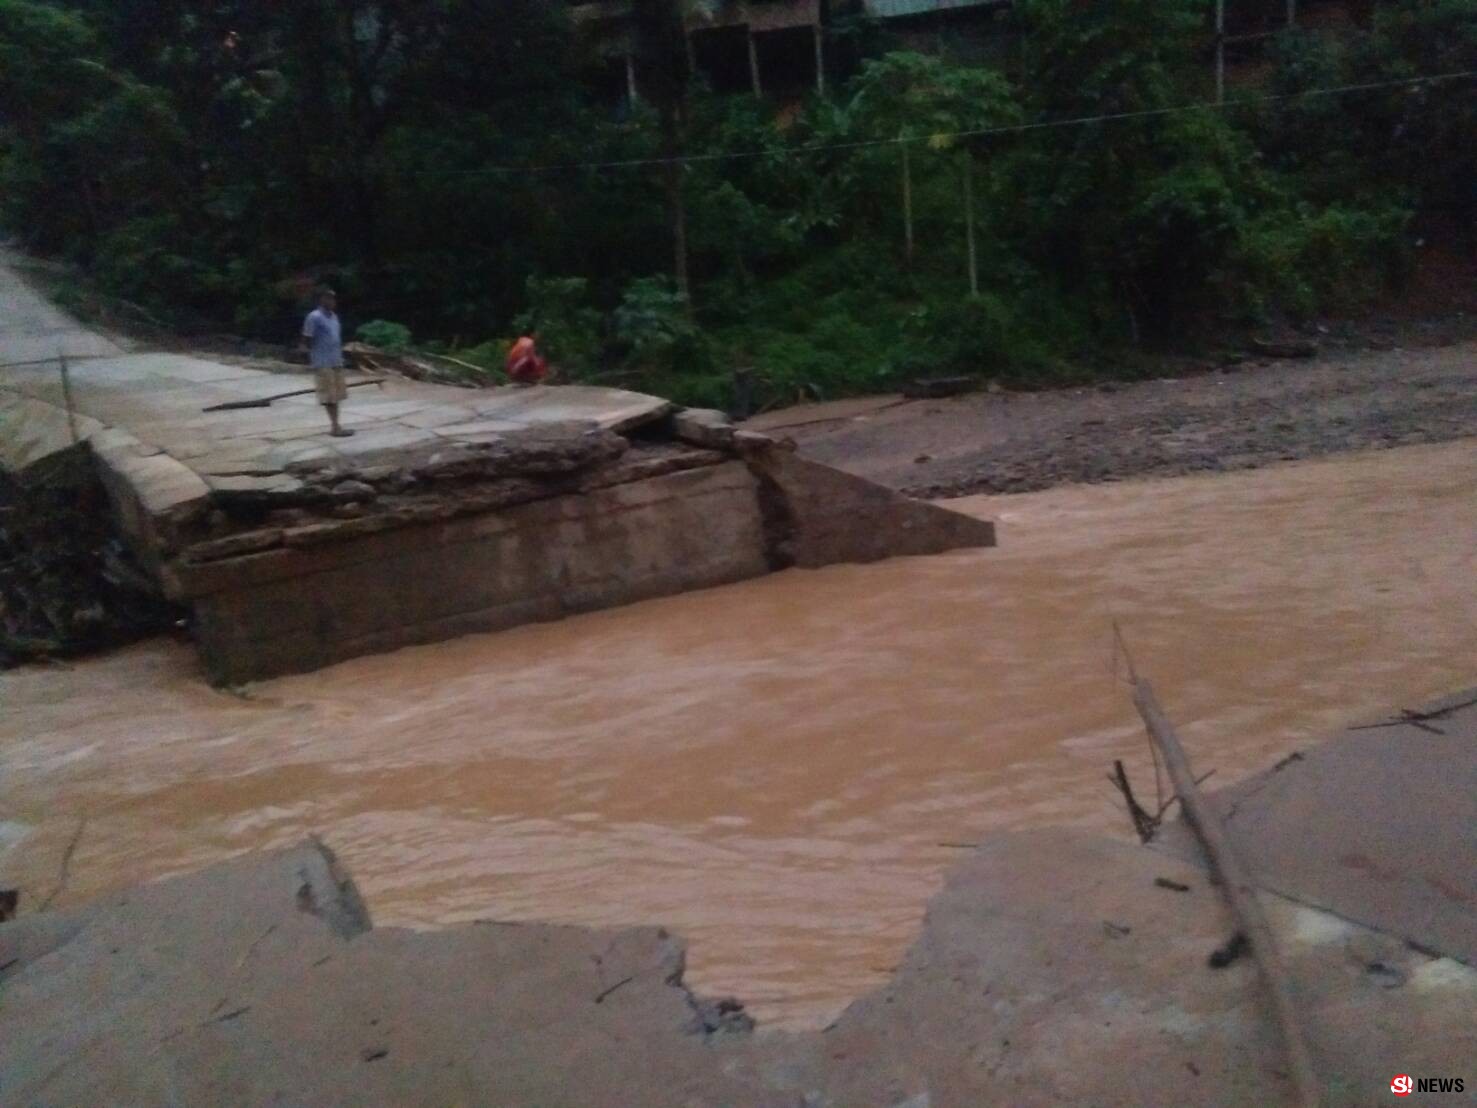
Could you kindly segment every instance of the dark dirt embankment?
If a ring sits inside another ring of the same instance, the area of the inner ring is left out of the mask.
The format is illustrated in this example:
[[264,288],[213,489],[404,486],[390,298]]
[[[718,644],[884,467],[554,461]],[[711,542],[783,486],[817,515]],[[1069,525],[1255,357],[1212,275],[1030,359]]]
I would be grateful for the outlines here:
[[940,497],[1037,490],[1060,484],[1234,470],[1340,452],[1449,440],[1477,434],[1477,340],[1430,348],[1326,352],[1306,360],[1264,359],[1182,377],[1036,393],[981,392],[944,400],[899,401],[896,397],[796,407],[751,421],[750,427],[793,437],[807,456],[919,496]]
[[179,614],[162,600],[153,597],[116,536],[106,496],[83,450],[74,448],[20,479],[0,469],[0,669],[30,659],[70,655],[115,646],[171,627]]

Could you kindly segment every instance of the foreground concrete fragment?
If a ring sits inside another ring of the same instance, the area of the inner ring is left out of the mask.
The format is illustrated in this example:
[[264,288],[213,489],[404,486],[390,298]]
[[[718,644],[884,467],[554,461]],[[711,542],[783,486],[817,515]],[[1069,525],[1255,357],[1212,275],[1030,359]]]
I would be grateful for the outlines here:
[[[1217,891],[1196,866],[1140,847],[1060,830],[996,836],[954,870],[892,982],[860,1000],[824,1033],[753,1035],[737,1003],[706,1003],[682,987],[683,944],[659,928],[609,930],[483,923],[432,933],[372,929],[352,884],[316,843],[135,890],[65,915],[29,915],[0,927],[0,1102],[9,1105],[107,1104],[472,1105],[625,1108],[974,1108],[978,1106],[1287,1104],[1289,1087],[1262,985],[1249,957],[1217,970],[1206,963],[1233,928]],[[1394,1073],[1460,1078],[1477,1089],[1477,970],[1269,894],[1265,901],[1296,985],[1329,1106],[1382,1103]]]
[[682,987],[683,944],[655,928],[610,932],[546,926],[477,925],[435,934],[372,929],[354,888],[323,848],[309,845],[115,896],[68,917],[30,916],[0,928],[0,1102],[5,1104],[580,1105],[793,1104],[723,1073],[725,1026],[742,1041],[746,1025],[737,1013],[702,1004]]
[[[1337,738],[1288,759],[1275,768],[1213,794],[1231,839],[1258,885],[1477,966],[1477,689],[1349,730]],[[1200,857],[1193,834],[1182,822],[1168,827],[1155,845],[1192,861]]]
[[[1227,942],[1233,927],[1219,895],[1198,867],[1142,848],[1060,830],[993,837],[951,874],[945,891],[931,903],[923,932],[890,985],[857,1003],[824,1036],[825,1052],[808,1078],[825,1091],[815,1104],[889,1108],[921,1096],[934,1107],[982,1105],[1267,1105],[1292,1103],[1282,1050],[1259,977],[1249,957],[1218,970],[1207,966],[1208,955]],[[1263,898],[1298,991],[1327,1105],[1383,1103],[1394,1073],[1463,1077],[1469,1094],[1477,1085],[1477,974],[1457,963],[1417,952],[1405,944],[1270,895]]]

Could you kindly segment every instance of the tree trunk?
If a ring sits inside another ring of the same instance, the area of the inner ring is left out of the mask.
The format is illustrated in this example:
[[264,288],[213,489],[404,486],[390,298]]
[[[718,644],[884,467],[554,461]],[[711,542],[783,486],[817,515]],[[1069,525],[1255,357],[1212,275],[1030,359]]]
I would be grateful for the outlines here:
[[915,251],[912,187],[911,153],[909,144],[904,143],[902,147],[902,196],[905,242],[905,257],[907,265],[911,267],[914,261]]
[[966,150],[964,161],[964,195],[967,249],[970,290],[972,296],[979,296],[979,278],[976,242],[973,185],[973,168],[972,155]]

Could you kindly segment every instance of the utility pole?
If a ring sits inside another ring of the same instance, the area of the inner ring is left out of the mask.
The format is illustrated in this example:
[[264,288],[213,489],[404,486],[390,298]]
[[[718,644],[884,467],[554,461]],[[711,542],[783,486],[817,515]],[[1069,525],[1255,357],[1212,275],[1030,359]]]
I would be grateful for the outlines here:
[[915,249],[912,190],[911,155],[911,144],[905,141],[902,146],[902,192],[905,238],[905,258],[909,266],[913,265]]
[[1297,13],[1297,0],[1287,0],[1287,25],[1290,29],[1296,25]]
[[966,148],[964,164],[964,194],[966,222],[966,235],[970,288],[971,296],[979,296],[979,280],[975,230],[975,219],[973,195],[973,162],[972,155]]
[[825,71],[825,62],[822,25],[818,22],[813,25],[816,73],[816,86],[818,94],[824,96],[826,90]]
[[748,51],[750,71],[753,94],[757,97],[762,97],[763,93],[756,38],[751,27],[748,30]]

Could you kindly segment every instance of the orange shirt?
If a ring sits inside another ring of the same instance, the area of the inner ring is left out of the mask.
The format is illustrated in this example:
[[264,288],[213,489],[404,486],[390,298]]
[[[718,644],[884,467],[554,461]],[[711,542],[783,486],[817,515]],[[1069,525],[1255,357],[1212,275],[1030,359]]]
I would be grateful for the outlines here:
[[536,354],[536,346],[534,340],[528,336],[522,336],[511,347],[507,356],[507,368],[511,372],[513,368],[525,359]]
[[538,353],[534,339],[528,335],[518,339],[509,350],[506,363],[506,369],[509,376],[516,381],[529,382],[542,380],[547,372],[547,363]]

